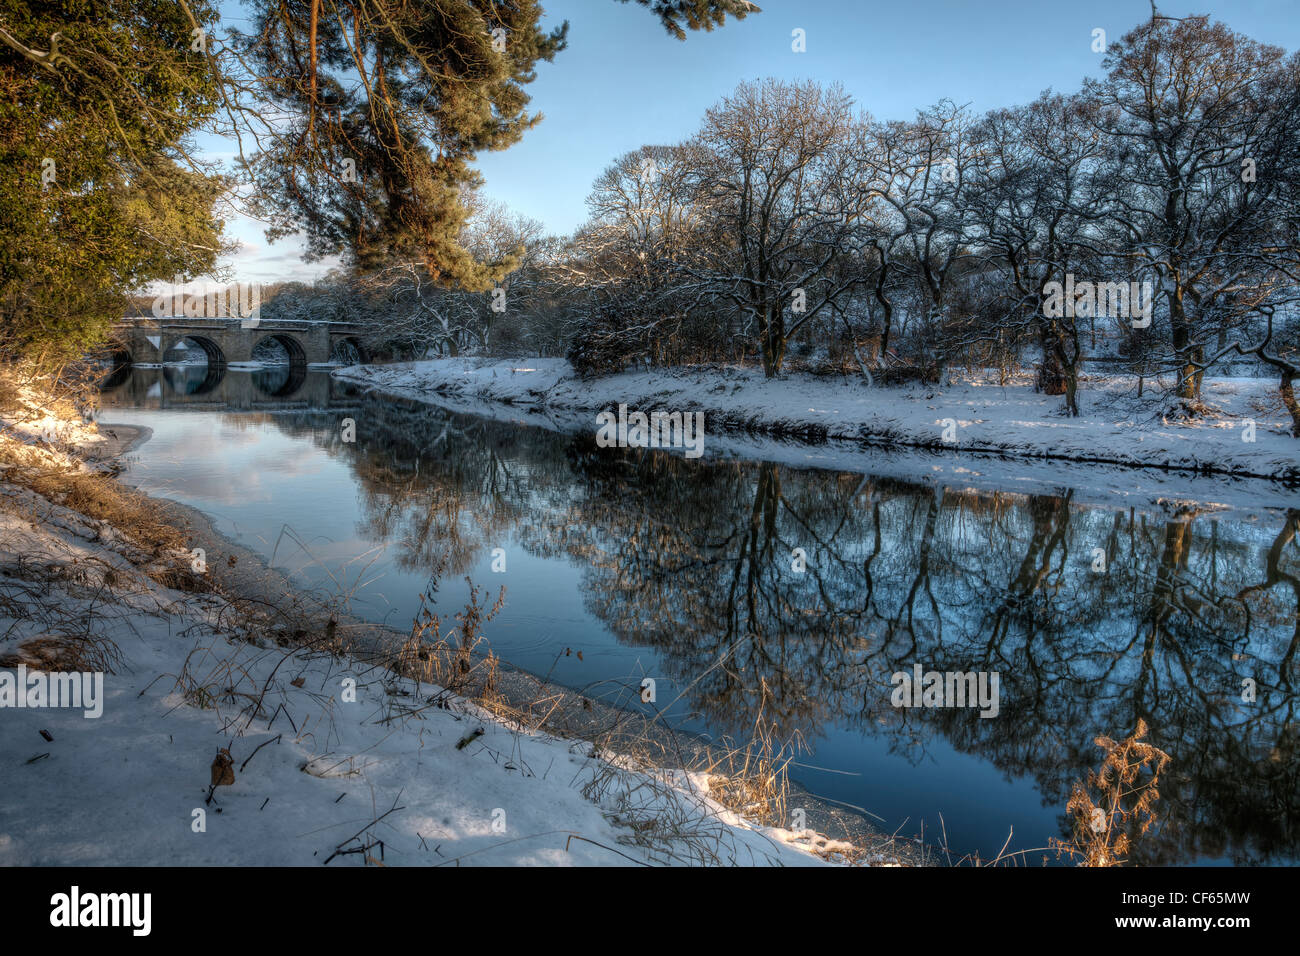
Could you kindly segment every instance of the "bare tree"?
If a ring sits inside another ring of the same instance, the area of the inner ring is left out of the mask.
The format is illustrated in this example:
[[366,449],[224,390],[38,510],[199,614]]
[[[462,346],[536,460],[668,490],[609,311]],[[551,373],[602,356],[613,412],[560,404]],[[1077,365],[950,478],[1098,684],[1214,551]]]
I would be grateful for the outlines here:
[[694,273],[710,284],[715,295],[734,305],[751,323],[767,377],[779,374],[790,338],[859,281],[855,275],[830,269],[832,263],[866,244],[866,214],[872,189],[857,172],[865,147],[865,122],[854,115],[851,98],[838,87],[823,88],[814,83],[791,84],[772,79],[744,84],[707,113],[698,141],[705,163],[698,173],[699,202],[708,205],[724,239],[713,246],[707,267]]
[[[1261,280],[1257,258],[1242,255],[1243,245],[1259,239],[1259,225],[1275,213],[1284,184],[1260,163],[1280,139],[1278,125],[1300,122],[1294,111],[1281,110],[1282,74],[1295,69],[1278,48],[1260,44],[1202,16],[1179,19],[1155,18],[1126,35],[1107,55],[1108,77],[1085,82],[1083,95],[1095,106],[1095,127],[1109,144],[1115,181],[1122,185],[1106,214],[1113,227],[1110,243],[1115,254],[1154,276],[1167,313],[1180,399],[1197,404],[1208,350],[1223,330],[1243,319],[1234,302],[1234,290]],[[1249,294],[1244,301],[1262,301]]]
[[[571,356],[582,371],[612,370],[635,356],[659,361],[687,357],[689,348],[707,347],[717,330],[708,328],[707,283],[697,276],[703,249],[718,240],[706,206],[698,202],[693,182],[702,160],[698,146],[686,144],[668,147],[643,147],[621,157],[599,177],[587,202],[592,216],[574,237],[563,276],[578,295],[572,300],[573,314],[580,324]],[[692,316],[705,320],[690,327],[686,324]]]
[[1041,356],[1037,383],[1048,394],[1064,394],[1070,415],[1079,415],[1077,395],[1082,358],[1081,329],[1073,311],[1051,317],[1043,307],[1048,282],[1065,282],[1068,274],[1097,266],[1098,219],[1106,198],[1104,169],[1105,145],[1088,122],[1086,105],[1080,99],[1047,93],[1028,106],[990,112],[979,128],[981,169],[972,204],[986,266],[981,273],[997,303],[993,310],[997,334],[1028,335],[1037,343]]

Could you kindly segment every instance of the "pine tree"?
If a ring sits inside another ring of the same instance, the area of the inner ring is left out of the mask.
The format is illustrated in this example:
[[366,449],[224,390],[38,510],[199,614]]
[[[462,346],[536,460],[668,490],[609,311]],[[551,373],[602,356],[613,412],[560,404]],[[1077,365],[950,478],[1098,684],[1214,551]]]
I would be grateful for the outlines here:
[[[465,194],[480,182],[469,164],[478,152],[508,148],[541,119],[529,111],[526,91],[539,61],[550,61],[566,44],[567,22],[547,33],[538,26],[544,11],[538,0],[252,0],[255,29],[239,38],[241,52],[284,121],[273,126],[273,140],[250,164],[262,211],[272,223],[270,238],[301,231],[315,257],[341,253],[350,266],[366,272],[395,257],[422,261],[433,281],[470,290],[484,290],[516,266],[514,256],[481,262],[460,242],[467,215]],[[744,0],[636,0],[653,11],[668,31],[681,39],[687,29],[705,29],[758,9]]]

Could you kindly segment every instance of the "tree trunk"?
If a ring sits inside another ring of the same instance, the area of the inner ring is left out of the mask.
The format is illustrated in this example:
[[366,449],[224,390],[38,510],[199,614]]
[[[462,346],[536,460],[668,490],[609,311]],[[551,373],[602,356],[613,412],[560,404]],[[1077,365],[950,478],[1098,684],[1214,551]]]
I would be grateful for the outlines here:
[[1291,415],[1293,424],[1292,433],[1294,437],[1300,438],[1300,406],[1295,397],[1293,384],[1295,376],[1288,370],[1282,370],[1280,376],[1279,390],[1283,404]]
[[1191,348],[1191,331],[1181,299],[1181,293],[1177,291],[1169,296],[1169,301],[1172,342],[1176,355],[1182,363],[1176,393],[1179,398],[1194,401],[1199,399],[1202,373],[1194,364],[1203,358],[1200,348]]
[[1078,382],[1078,368],[1070,363],[1065,363],[1064,368],[1065,391],[1067,407],[1070,417],[1079,417],[1079,411],[1077,402]]
[[879,350],[878,361],[883,363],[886,359],[892,327],[893,308],[889,298],[885,293],[886,268],[883,261],[874,293],[876,300],[882,308],[884,313],[882,323],[881,341]]
[[782,367],[786,346],[783,318],[779,309],[774,310],[766,304],[760,314],[760,336],[765,377],[770,379],[778,375]]
[[1058,348],[1052,340],[1050,327],[1045,325],[1040,328],[1040,338],[1041,360],[1036,376],[1036,388],[1043,393],[1049,395],[1060,395],[1066,393],[1066,384]]

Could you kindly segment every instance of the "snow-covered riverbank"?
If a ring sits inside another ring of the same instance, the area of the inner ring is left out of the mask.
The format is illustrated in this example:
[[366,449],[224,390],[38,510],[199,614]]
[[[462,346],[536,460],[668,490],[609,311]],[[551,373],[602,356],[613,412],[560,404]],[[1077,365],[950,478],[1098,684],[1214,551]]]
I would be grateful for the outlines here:
[[629,372],[587,381],[577,378],[564,359],[497,360],[461,358],[340,369],[336,377],[385,389],[420,390],[554,410],[594,412],[626,404],[630,410],[703,411],[708,433],[744,431],[817,440],[849,439],[876,444],[995,454],[1015,458],[1044,458],[1300,481],[1300,440],[1289,435],[1289,420],[1272,382],[1247,378],[1207,379],[1203,388],[1210,414],[1194,419],[1177,419],[1151,382],[1139,399],[1130,379],[1095,376],[1081,390],[1082,415],[1076,419],[1064,415],[1062,398],[1035,392],[1026,380],[1007,385],[975,381],[944,386],[870,387],[860,379],[835,379],[796,374],[769,381],[758,370],[724,367]]
[[[577,741],[519,725],[457,695],[391,672],[380,657],[344,649],[333,625],[301,633],[284,629],[285,614],[257,617],[204,584],[206,569],[235,567],[242,557],[204,537],[203,566],[195,566],[190,529],[179,548],[163,546],[165,526],[143,537],[79,508],[77,475],[100,481],[88,456],[103,461],[142,436],[124,432],[102,435],[62,414],[42,413],[26,393],[11,402],[0,425],[0,722],[0,762],[7,784],[0,793],[0,865],[349,865],[718,863],[748,865],[819,864],[838,847],[813,835],[749,823],[710,799],[707,774],[651,771]],[[16,707],[19,674],[33,687],[53,672],[103,672],[102,717],[84,717],[86,707]]]
[[[1286,434],[1286,416],[1270,383],[1253,379],[1209,379],[1204,389],[1221,411],[1214,417],[1191,422],[1164,420],[1154,398],[1150,405],[1124,393],[1119,381],[1090,382],[1080,419],[1060,415],[1061,398],[1034,393],[1029,384],[873,389],[859,382],[792,376],[789,380],[766,382],[758,372],[735,369],[685,370],[627,374],[586,382],[575,379],[564,360],[451,359],[377,366],[353,366],[334,372],[337,378],[393,396],[434,402],[464,412],[566,431],[597,433],[596,412],[622,403],[639,410],[704,411],[705,454],[768,460],[792,466],[857,472],[978,490],[1053,494],[1070,487],[1077,502],[1111,507],[1255,513],[1293,507],[1300,473],[1300,442]],[[943,420],[952,418],[959,443],[943,442]],[[1241,440],[1247,415],[1255,416],[1255,443]],[[1114,419],[1124,409],[1128,419]]]

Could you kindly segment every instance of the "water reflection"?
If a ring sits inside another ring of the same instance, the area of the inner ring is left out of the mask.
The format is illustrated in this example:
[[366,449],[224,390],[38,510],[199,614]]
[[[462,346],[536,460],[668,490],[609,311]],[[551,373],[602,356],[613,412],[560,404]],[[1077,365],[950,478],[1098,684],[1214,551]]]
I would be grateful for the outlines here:
[[349,403],[353,389],[331,379],[327,373],[314,372],[302,363],[271,365],[248,369],[230,370],[225,364],[196,362],[155,367],[140,367],[124,364],[114,365],[102,384],[102,402],[106,407],[173,408],[199,405],[206,409],[253,410],[278,410],[284,408],[327,408]]
[[[918,764],[940,749],[972,755],[1011,779],[1031,779],[1044,804],[1062,811],[1072,783],[1097,763],[1096,734],[1123,737],[1142,718],[1174,763],[1161,788],[1163,826],[1135,846],[1134,863],[1154,864],[1225,858],[1241,862],[1295,861],[1297,854],[1296,651],[1300,638],[1300,507],[1265,522],[1226,520],[1194,512],[1148,513],[1081,506],[1067,488],[1050,495],[979,493],[857,474],[796,470],[764,462],[692,460],[647,450],[598,449],[591,435],[564,435],[402,401],[344,395],[328,379],[298,386],[313,392],[311,408],[274,415],[274,425],[346,462],[360,491],[358,521],[364,538],[391,544],[390,559],[411,572],[462,576],[507,537],[537,557],[561,560],[581,569],[583,606],[623,645],[652,649],[711,732],[745,733],[760,708],[786,732],[810,738],[846,729]],[[891,675],[916,664],[929,670],[998,672],[1001,691],[999,716],[983,720],[971,709],[897,709],[890,705]],[[344,442],[327,409],[345,399],[352,403],[357,442]],[[806,552],[806,571],[795,571],[796,548]],[[1257,690],[1253,704],[1242,701],[1247,679]],[[129,384],[114,394],[130,405]]]
[[250,379],[257,390],[265,395],[281,398],[287,398],[295,395],[301,390],[307,379],[307,367],[301,363],[287,363],[257,369],[250,372]]
[[162,379],[171,392],[181,396],[206,396],[211,394],[221,385],[227,369],[224,363],[204,363],[203,362],[164,366],[162,370]]

